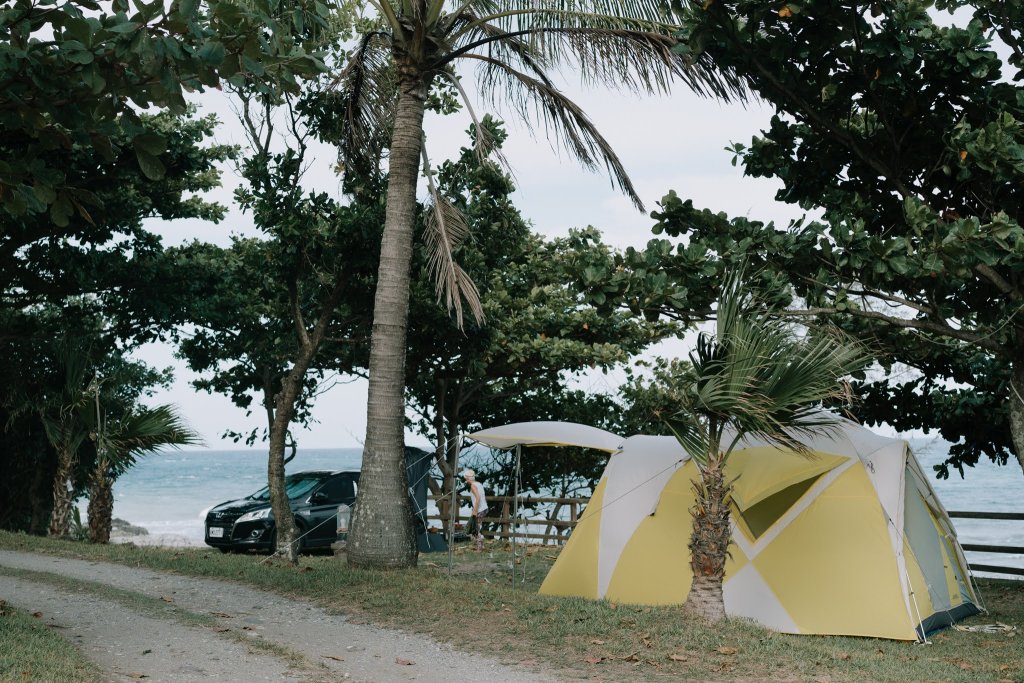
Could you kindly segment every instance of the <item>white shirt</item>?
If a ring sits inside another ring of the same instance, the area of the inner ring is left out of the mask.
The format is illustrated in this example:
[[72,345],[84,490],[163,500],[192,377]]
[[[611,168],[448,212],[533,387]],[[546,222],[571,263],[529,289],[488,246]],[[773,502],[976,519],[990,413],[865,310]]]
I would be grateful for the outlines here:
[[473,513],[478,515],[484,513],[487,509],[487,501],[484,487],[477,481],[467,482],[469,488],[472,501],[471,507],[476,511]]

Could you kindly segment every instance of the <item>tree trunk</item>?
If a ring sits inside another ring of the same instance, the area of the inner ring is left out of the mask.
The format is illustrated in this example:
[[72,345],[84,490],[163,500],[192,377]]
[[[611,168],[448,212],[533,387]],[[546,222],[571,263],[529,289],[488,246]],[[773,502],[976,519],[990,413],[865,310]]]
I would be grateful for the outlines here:
[[[304,374],[308,366],[308,360],[302,367],[297,363],[281,382],[281,389],[275,398],[274,417],[270,427],[268,462],[268,485],[272,509],[276,527],[276,541],[278,550],[293,564],[297,564],[300,547],[299,533],[286,491],[284,461],[285,442],[290,423],[294,415],[294,406]],[[302,351],[300,358],[306,354]]]
[[722,589],[731,536],[729,502],[730,487],[724,480],[723,462],[714,458],[701,472],[701,479],[692,483],[696,497],[696,504],[692,510],[693,520],[693,530],[689,546],[691,557],[692,584],[684,607],[685,611],[712,623],[722,622],[726,617]]
[[1012,440],[1016,457],[1023,473],[1024,471],[1024,358],[1013,362],[1010,387],[1009,408],[1009,423]]
[[31,516],[29,528],[29,533],[35,535],[42,535],[47,528],[48,521],[52,510],[53,497],[48,482],[52,481],[51,474],[51,462],[47,459],[46,466],[40,465],[34,475],[29,494],[31,506]]
[[387,203],[376,290],[370,355],[366,435],[358,494],[347,545],[347,560],[353,566],[373,568],[401,568],[415,566],[418,557],[408,493],[404,451],[405,398],[405,365],[410,273],[414,227],[417,215],[416,195],[423,130],[424,107],[428,85],[416,69],[404,64],[399,66],[399,93],[390,152]]
[[97,544],[105,544],[109,542],[112,525],[113,498],[112,491],[113,482],[98,463],[90,482],[89,501],[87,510],[90,542]]
[[295,406],[302,388],[304,378],[322,342],[343,288],[343,282],[336,281],[330,294],[321,301],[321,311],[311,334],[307,332],[299,301],[297,276],[290,283],[290,300],[297,339],[297,349],[295,361],[292,368],[282,380],[280,390],[274,398],[270,431],[268,462],[268,485],[276,529],[277,546],[291,564],[297,564],[302,542],[285,486],[285,464],[295,456],[295,447],[293,442],[292,454],[286,461],[284,454],[288,432],[295,413]]
[[48,537],[64,537],[69,534],[72,500],[72,475],[75,462],[74,454],[69,447],[62,446],[57,448],[58,463],[53,482],[53,504],[48,531]]

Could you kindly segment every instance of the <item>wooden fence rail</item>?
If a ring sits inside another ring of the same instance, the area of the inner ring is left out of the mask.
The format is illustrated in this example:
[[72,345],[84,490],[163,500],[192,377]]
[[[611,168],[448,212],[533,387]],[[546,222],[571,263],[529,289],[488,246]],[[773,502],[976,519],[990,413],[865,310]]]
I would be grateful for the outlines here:
[[[1024,521],[1024,513],[1004,512],[952,511],[947,511],[950,518]],[[972,551],[1011,554],[1024,554],[1024,547],[1000,545],[962,543],[961,547],[966,551]],[[1024,568],[993,565],[986,564],[970,563],[970,568],[975,571],[981,571],[1019,576],[1024,576]]]
[[[547,518],[535,519],[520,519],[518,525],[528,530],[516,534],[516,538],[561,544],[566,541],[577,523],[582,509],[588,504],[590,498],[571,498],[520,496],[519,502],[521,507],[538,503],[555,504]],[[512,522],[511,511],[514,501],[514,496],[493,496],[488,498],[490,513],[498,513],[485,516],[484,522],[497,526],[484,532],[486,537],[510,539],[512,535]],[[1007,512],[947,511],[950,518],[1024,521],[1024,513]],[[1012,554],[1024,554],[1024,546],[960,543],[964,551]],[[1024,568],[970,563],[971,570],[1020,576],[1024,576]],[[440,521],[445,527],[449,521],[438,515],[429,515],[428,519]],[[460,504],[469,504],[469,495],[458,495]],[[567,506],[569,519],[558,519]],[[545,527],[543,532],[530,531],[537,527]],[[438,497],[433,495],[429,497],[435,501]],[[497,511],[494,505],[500,505]]]
[[[519,496],[519,504],[521,508],[535,504],[555,504],[547,517],[538,519],[519,518],[517,526],[526,528],[526,532],[520,531],[514,534],[517,539],[539,540],[545,543],[552,541],[558,544],[563,544],[577,523],[582,509],[591,499],[582,497],[570,498],[527,496]],[[515,500],[515,496],[488,496],[488,515],[484,517],[484,523],[497,526],[483,532],[485,537],[511,539],[513,535],[513,509]],[[428,515],[428,520],[438,520],[441,527],[446,527],[449,520],[440,514]],[[459,505],[468,505],[471,501],[469,495],[458,495]],[[559,515],[568,507],[568,519],[559,519]],[[429,498],[437,503],[439,496],[430,494]],[[537,527],[545,527],[543,532],[530,531]]]

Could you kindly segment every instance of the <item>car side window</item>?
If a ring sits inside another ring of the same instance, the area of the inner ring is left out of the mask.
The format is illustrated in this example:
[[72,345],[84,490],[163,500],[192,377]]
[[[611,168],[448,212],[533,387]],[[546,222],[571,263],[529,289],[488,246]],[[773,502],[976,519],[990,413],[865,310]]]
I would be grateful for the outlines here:
[[351,477],[336,477],[325,483],[318,491],[327,495],[327,503],[333,504],[351,503],[355,496],[355,489]]

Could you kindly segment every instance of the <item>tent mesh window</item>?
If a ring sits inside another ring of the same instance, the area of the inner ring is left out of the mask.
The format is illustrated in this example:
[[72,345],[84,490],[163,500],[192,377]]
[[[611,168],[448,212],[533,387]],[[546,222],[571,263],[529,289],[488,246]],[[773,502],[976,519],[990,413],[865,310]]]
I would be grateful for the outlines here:
[[820,477],[820,475],[796,483],[773,494],[746,509],[740,509],[738,514],[750,533],[755,540],[759,538],[775,524],[815,483]]

